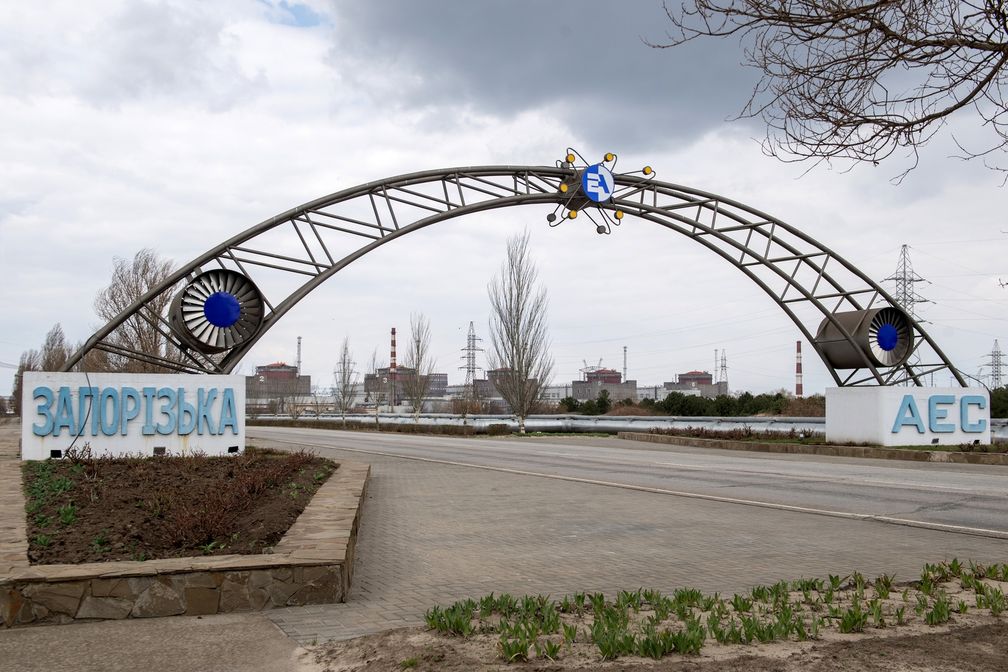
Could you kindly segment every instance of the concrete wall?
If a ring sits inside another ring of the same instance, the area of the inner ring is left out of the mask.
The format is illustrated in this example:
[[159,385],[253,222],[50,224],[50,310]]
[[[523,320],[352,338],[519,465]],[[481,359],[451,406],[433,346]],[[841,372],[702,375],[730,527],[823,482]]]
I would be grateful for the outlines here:
[[991,443],[990,405],[988,392],[985,388],[921,387],[848,387],[826,389],[826,432],[828,440],[839,443],[863,442],[886,446],[984,444]]

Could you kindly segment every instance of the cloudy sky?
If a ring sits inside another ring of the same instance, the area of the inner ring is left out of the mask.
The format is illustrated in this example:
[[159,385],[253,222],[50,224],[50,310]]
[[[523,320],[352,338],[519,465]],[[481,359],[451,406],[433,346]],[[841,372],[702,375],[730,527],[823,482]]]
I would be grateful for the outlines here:
[[[742,47],[731,39],[660,51],[644,44],[665,39],[666,18],[658,0],[623,2],[469,2],[390,0],[380,2],[229,0],[202,2],[88,1],[0,5],[0,326],[0,393],[8,394],[20,352],[37,346],[57,321],[74,342],[97,329],[93,297],[107,283],[114,260],[148,246],[179,264],[264,219],[314,198],[370,180],[431,168],[491,164],[550,165],[571,145],[590,158],[617,151],[622,166],[654,165],[659,178],[732,197],[794,224],[880,280],[894,273],[902,243],[910,245],[914,268],[930,282],[917,287],[931,302],[918,308],[938,342],[965,373],[976,374],[996,338],[1006,339],[1008,229],[1000,175],[954,158],[951,137],[980,141],[982,132],[967,111],[923,151],[921,166],[897,187],[890,180],[903,169],[900,160],[845,170],[784,164],[761,155],[759,123],[729,121],[745,102],[756,74],[740,66]],[[712,369],[715,348],[726,350],[732,390],[793,389],[795,326],[738,271],[696,244],[646,223],[626,221],[612,236],[599,236],[582,220],[550,229],[537,209],[513,209],[441,223],[379,249],[351,265],[302,302],[262,339],[240,368],[295,359],[296,338],[303,336],[303,367],[319,385],[330,385],[339,341],[347,335],[360,367],[387,356],[389,327],[407,332],[411,311],[431,319],[438,368],[460,383],[460,352],[470,320],[487,337],[487,285],[502,259],[506,238],[527,228],[551,302],[550,325],[559,383],[577,378],[584,362],[622,368],[622,347],[627,346],[629,376],[656,385],[690,369]],[[823,391],[830,377],[806,347],[806,392]]]

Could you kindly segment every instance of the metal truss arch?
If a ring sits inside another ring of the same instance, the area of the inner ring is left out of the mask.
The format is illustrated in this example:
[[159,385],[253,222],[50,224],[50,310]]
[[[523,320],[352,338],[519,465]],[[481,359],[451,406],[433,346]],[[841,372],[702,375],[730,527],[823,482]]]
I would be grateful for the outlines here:
[[[70,371],[94,348],[171,370],[196,373],[229,373],[273,324],[318,286],[360,257],[400,237],[439,222],[487,210],[526,205],[565,203],[568,198],[559,187],[574,176],[573,168],[562,166],[486,166],[424,171],[367,183],[319,198],[257,224],[196,257],[93,334],[63,368]],[[620,211],[637,219],[652,222],[692,239],[737,268],[774,300],[819,354],[837,385],[922,384],[926,376],[945,371],[964,387],[965,380],[917,321],[910,322],[921,358],[887,369],[876,367],[865,354],[863,365],[842,375],[829,362],[815,340],[815,327],[826,319],[853,345],[855,337],[834,316],[840,311],[896,306],[892,297],[853,264],[793,226],[739,202],[712,193],[634,175],[617,175],[620,196],[597,207]],[[257,334],[221,355],[209,355],[190,348],[173,332],[167,315],[155,314],[151,307],[182,282],[215,268],[237,271],[257,282],[263,273],[299,279],[291,289],[263,296],[266,312]],[[142,319],[162,334],[172,355],[138,352],[109,336],[130,318]]]

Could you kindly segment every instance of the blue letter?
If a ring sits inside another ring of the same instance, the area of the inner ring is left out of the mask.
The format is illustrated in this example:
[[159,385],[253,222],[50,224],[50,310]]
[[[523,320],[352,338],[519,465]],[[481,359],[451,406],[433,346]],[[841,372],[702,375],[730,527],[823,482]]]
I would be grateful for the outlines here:
[[154,435],[157,430],[153,422],[153,410],[154,404],[157,394],[156,388],[150,387],[144,387],[142,391],[143,392],[145,409],[145,421],[142,430],[142,435],[147,436]]
[[99,428],[101,420],[103,408],[100,402],[100,396],[101,390],[97,387],[91,387],[91,431],[90,436],[98,436],[99,432]]
[[939,421],[948,417],[948,410],[944,408],[938,408],[939,404],[944,405],[952,405],[955,401],[954,395],[931,395],[928,400],[929,414],[929,428],[932,432],[939,433],[951,433],[955,432],[955,425],[948,423],[940,423]]
[[176,411],[177,397],[174,389],[165,387],[157,389],[157,398],[167,400],[161,406],[161,412],[168,417],[169,422],[165,424],[159,422],[155,429],[158,435],[168,435],[174,433],[177,425],[177,418]]
[[[120,419],[120,403],[118,390],[114,388],[106,388],[101,391],[98,407],[101,409],[101,415],[100,426],[102,434],[106,436],[112,436],[118,432]],[[111,399],[112,405],[111,412],[108,412],[107,401]]]
[[58,436],[64,427],[68,430],[68,434],[72,435],[75,431],[75,425],[70,388],[66,386],[62,386],[59,390],[56,407],[53,435]]
[[232,428],[232,434],[238,434],[237,422],[234,393],[232,388],[224,388],[222,396],[222,404],[218,434],[223,434],[225,426]]
[[903,399],[893,426],[891,430],[893,434],[898,434],[904,426],[915,426],[919,434],[924,434],[926,430],[913,396],[907,393]]
[[960,421],[962,431],[966,433],[981,433],[987,431],[987,419],[981,419],[975,423],[969,423],[969,406],[976,406],[981,409],[987,409],[987,400],[984,396],[978,395],[966,395],[961,398],[960,405]]
[[[134,387],[124,387],[121,391],[122,398],[121,403],[120,430],[120,435],[127,435],[129,421],[139,416],[140,408],[140,394]],[[131,406],[129,400],[133,402]]]
[[43,416],[45,420],[44,424],[40,425],[33,424],[32,428],[34,436],[46,436],[52,432],[54,423],[54,419],[51,408],[54,400],[54,392],[49,388],[40,386],[33,390],[33,400],[41,398],[45,401],[37,405],[37,413]]
[[188,435],[195,429],[196,421],[196,411],[192,404],[185,401],[185,388],[178,388],[177,394],[178,420],[178,433],[181,435]]
[[204,388],[199,388],[197,399],[197,433],[202,436],[207,430],[212,435],[216,434],[216,428],[212,421],[212,407],[218,393],[216,388],[211,388],[208,390]]
[[[78,402],[77,422],[73,429],[74,435],[79,437],[84,434],[86,423],[86,419],[94,403],[92,396],[92,388],[88,387],[79,387],[78,390],[79,397]],[[85,409],[85,400],[89,400],[89,407],[87,411]]]

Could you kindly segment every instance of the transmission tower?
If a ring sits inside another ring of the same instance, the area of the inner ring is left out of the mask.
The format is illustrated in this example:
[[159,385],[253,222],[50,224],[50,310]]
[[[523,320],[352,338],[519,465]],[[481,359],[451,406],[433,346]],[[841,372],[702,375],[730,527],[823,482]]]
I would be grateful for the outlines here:
[[916,312],[916,304],[932,303],[916,291],[915,284],[928,281],[915,272],[909,257],[909,246],[903,243],[896,272],[882,281],[887,282],[895,282],[893,297],[898,305],[904,309],[915,321],[921,322]]
[[1004,385],[1003,373],[1004,361],[1005,354],[1000,349],[998,341],[995,339],[992,350],[987,356],[988,360],[986,365],[989,370],[990,389],[996,389]]
[[727,371],[728,367],[727,365],[726,350],[722,349],[717,383],[723,383],[727,389],[728,378]]
[[[909,257],[909,246],[903,243],[896,272],[882,281],[885,282],[895,282],[893,297],[897,304],[914,320],[921,323],[926,322],[920,319],[916,311],[916,305],[924,303],[932,303],[916,291],[915,284],[928,281],[915,272]],[[915,350],[908,361],[913,367],[920,364],[920,354]],[[911,381],[907,380],[902,384],[909,385]]]
[[458,367],[465,370],[466,374],[465,382],[463,390],[463,398],[468,403],[475,399],[474,381],[478,367],[476,365],[476,353],[484,351],[476,344],[482,340],[476,336],[472,320],[469,326],[466,345],[462,350],[462,359],[465,365]]

